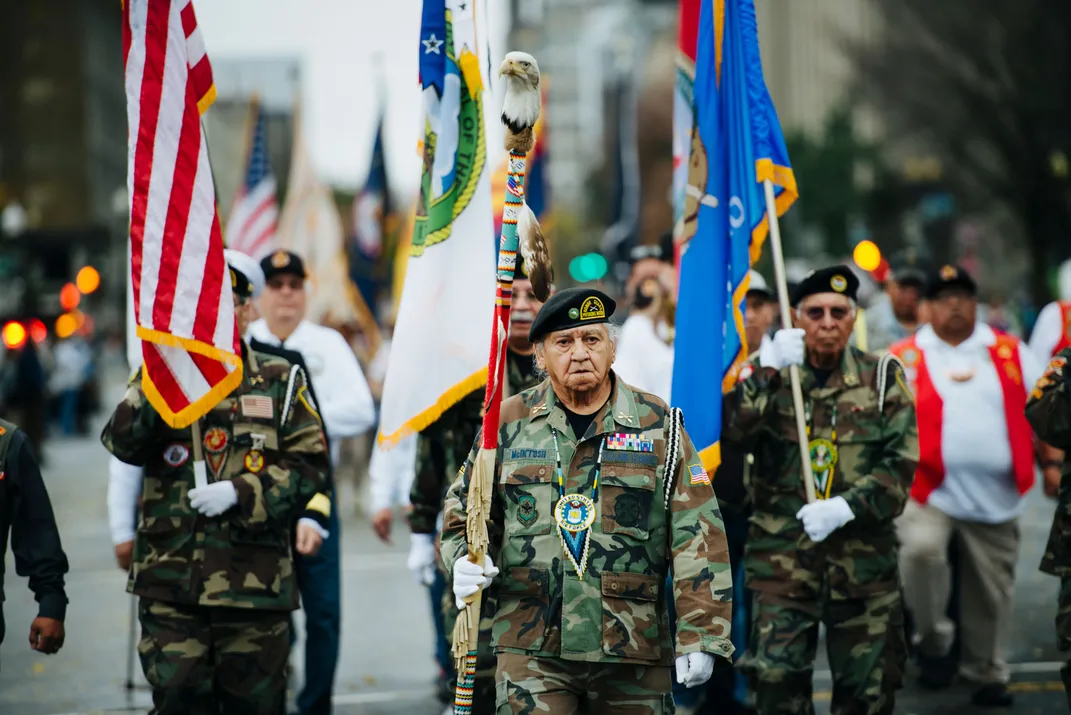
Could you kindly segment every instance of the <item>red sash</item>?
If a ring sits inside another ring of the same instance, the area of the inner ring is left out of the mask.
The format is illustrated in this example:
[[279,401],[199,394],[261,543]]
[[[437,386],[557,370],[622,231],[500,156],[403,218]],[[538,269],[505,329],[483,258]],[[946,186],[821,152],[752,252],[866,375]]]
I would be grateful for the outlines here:
[[[932,381],[923,353],[913,336],[891,346],[890,351],[901,359],[909,369],[909,378],[914,373],[912,380],[915,394],[917,422],[919,435],[919,462],[911,492],[911,497],[921,504],[926,504],[931,493],[943,483],[945,471],[941,449],[943,416],[943,402]],[[1012,336],[998,335],[996,343],[988,348],[993,365],[997,372],[1003,396],[1004,415],[1010,443],[1014,478],[1020,494],[1025,494],[1034,484],[1034,466],[1033,433],[1025,417],[1026,394],[1024,389],[1019,354],[1019,341]]]
[[1052,356],[1054,356],[1062,350],[1071,346],[1071,300],[1059,301],[1058,305],[1061,313],[1061,335],[1059,341],[1053,350]]

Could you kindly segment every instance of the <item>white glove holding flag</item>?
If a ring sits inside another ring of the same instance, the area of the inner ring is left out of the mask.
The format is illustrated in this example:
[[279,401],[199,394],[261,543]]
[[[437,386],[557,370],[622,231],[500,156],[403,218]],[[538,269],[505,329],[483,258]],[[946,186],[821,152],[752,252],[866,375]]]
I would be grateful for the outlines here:
[[490,586],[494,577],[499,573],[499,569],[495,567],[490,557],[485,555],[484,564],[482,568],[478,565],[470,562],[466,555],[456,560],[453,569],[453,590],[458,608],[462,610],[466,607],[465,598],[475,593],[481,587],[485,589]]
[[689,688],[697,687],[708,681],[712,674],[715,661],[714,656],[700,651],[677,657],[675,663],[677,682]]
[[210,517],[218,516],[237,504],[238,498],[234,485],[229,481],[222,481],[209,484],[203,487],[195,488],[188,492],[191,506],[203,515]]
[[434,582],[436,567],[436,555],[433,535],[415,533],[411,535],[411,546],[407,562],[407,566],[419,583],[429,586]]
[[796,328],[782,329],[775,332],[772,339],[759,348],[759,358],[760,366],[779,370],[792,365],[801,365],[804,360],[804,330]]
[[804,529],[813,542],[820,542],[827,538],[832,532],[840,528],[853,519],[854,514],[844,498],[839,495],[831,499],[818,501],[804,506],[798,511],[797,516],[803,523]]

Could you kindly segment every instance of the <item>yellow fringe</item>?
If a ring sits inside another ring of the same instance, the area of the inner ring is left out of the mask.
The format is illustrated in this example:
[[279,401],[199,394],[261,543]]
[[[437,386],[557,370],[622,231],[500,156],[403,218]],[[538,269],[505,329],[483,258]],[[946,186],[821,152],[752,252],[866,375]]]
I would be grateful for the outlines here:
[[720,440],[699,452],[700,461],[706,471],[712,478],[721,462]]
[[142,370],[142,389],[150,403],[165,422],[174,429],[182,429],[189,426],[207,413],[242,383],[243,370],[239,359],[238,367],[206,394],[177,413],[172,411],[155,385],[152,381],[148,370]]
[[485,366],[449,389],[440,396],[433,405],[408,420],[394,433],[387,435],[380,434],[377,438],[377,442],[383,449],[389,449],[395,446],[403,439],[422,430],[437,420],[444,412],[462,399],[487,383],[487,367]]
[[213,104],[217,97],[217,89],[215,84],[213,83],[202,98],[197,103],[198,110],[200,115],[203,115],[208,108]]

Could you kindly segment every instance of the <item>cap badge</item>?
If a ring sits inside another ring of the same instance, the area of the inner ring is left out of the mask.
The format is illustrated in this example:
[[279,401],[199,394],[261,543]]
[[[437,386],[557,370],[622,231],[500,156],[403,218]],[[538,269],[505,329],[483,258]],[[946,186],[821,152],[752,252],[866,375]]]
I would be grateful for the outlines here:
[[579,320],[584,320],[605,319],[606,315],[605,308],[601,300],[598,297],[592,296],[585,299],[580,308]]
[[277,251],[272,256],[271,261],[271,265],[276,268],[282,268],[287,266],[290,262],[290,256],[284,251]]
[[580,312],[577,308],[571,308],[568,312],[569,318],[574,320],[579,318]]
[[231,285],[232,290],[236,290],[238,285],[237,275],[234,269],[229,270],[230,275]]
[[945,265],[940,269],[939,276],[942,281],[949,281],[955,279],[957,276],[957,271],[955,267],[950,265]]
[[840,275],[836,275],[831,278],[830,284],[832,289],[838,293],[843,292],[847,289],[847,281],[845,277]]

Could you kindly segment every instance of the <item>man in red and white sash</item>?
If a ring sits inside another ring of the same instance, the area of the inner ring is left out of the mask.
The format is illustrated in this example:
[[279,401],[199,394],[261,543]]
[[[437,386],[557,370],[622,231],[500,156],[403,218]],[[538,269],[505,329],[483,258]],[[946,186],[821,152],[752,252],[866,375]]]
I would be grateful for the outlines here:
[[908,379],[916,398],[920,459],[910,499],[897,525],[902,546],[900,559],[906,602],[915,620],[916,638],[924,685],[945,686],[952,677],[931,666],[948,653],[955,639],[954,625],[946,615],[951,590],[947,550],[951,537],[957,534],[962,548],[961,675],[980,686],[972,698],[974,705],[1008,707],[1013,699],[1007,690],[1008,670],[1002,654],[1003,639],[1011,612],[1011,601],[1020,537],[1018,521],[1022,496],[1032,487],[1035,477],[1035,439],[1024,413],[1027,395],[1043,371],[1043,364],[1014,337],[996,334],[989,326],[976,321],[976,283],[961,267],[945,265],[931,278],[926,290],[931,323],[889,348],[904,362]]

